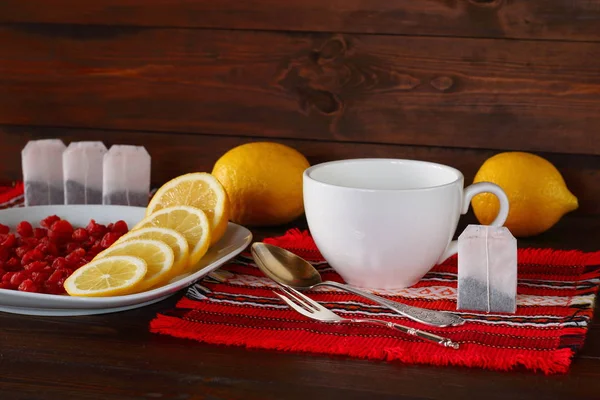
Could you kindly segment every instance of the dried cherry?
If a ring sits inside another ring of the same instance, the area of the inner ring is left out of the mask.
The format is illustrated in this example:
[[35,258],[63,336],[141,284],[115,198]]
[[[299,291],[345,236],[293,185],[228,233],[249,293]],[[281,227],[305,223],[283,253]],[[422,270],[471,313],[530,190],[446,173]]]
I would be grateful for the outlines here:
[[34,283],[31,279],[27,279],[23,281],[22,281],[18,287],[19,292],[20,291],[31,292],[38,292],[39,289],[36,283]]
[[0,224],[0,234],[8,234],[10,231],[10,227],[6,226],[7,225]]
[[44,220],[43,219],[40,223],[41,226],[49,229],[54,223],[60,220],[60,216],[59,218],[57,215],[47,216]]
[[16,230],[19,235],[23,238],[27,238],[33,236],[33,228],[31,224],[29,222],[25,221],[21,221],[17,226]]
[[109,247],[120,238],[121,234],[114,232],[107,232],[103,237],[100,243],[100,245],[103,249],[107,249]]

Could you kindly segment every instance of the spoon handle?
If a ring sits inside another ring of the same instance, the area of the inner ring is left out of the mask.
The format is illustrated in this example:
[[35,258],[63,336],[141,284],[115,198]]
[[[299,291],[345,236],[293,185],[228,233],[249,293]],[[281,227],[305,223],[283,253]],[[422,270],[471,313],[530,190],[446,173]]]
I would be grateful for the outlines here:
[[409,306],[404,304],[400,303],[375,295],[363,291],[347,285],[332,281],[324,281],[313,286],[328,286],[338,288],[366,298],[392,310],[410,319],[427,325],[439,327],[456,326],[461,325],[466,321],[459,316],[451,313]]

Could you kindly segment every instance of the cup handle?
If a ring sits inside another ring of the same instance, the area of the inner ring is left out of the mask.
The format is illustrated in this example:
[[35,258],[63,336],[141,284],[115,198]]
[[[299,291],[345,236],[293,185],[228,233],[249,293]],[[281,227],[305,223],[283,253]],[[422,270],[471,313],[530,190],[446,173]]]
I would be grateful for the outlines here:
[[[500,205],[498,214],[490,226],[494,226],[498,227],[503,225],[508,217],[509,209],[509,201],[505,193],[500,186],[489,182],[481,182],[470,185],[463,190],[463,201],[461,213],[463,215],[467,213],[471,201],[474,196],[480,193],[492,193],[498,198]],[[458,252],[458,241],[452,240],[445,251],[438,261],[438,264],[444,261]]]

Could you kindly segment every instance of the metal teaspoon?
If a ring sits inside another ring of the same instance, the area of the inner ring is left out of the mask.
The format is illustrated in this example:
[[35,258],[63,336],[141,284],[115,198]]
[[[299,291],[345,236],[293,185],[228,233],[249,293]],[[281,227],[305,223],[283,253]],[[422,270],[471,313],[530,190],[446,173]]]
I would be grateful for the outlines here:
[[409,306],[368,293],[347,285],[331,281],[322,281],[320,274],[311,264],[302,258],[280,247],[256,241],[251,247],[251,252],[258,267],[266,276],[282,286],[290,286],[299,290],[308,290],[320,286],[328,286],[338,288],[366,298],[417,322],[432,326],[443,327],[461,325],[466,321],[455,314]]

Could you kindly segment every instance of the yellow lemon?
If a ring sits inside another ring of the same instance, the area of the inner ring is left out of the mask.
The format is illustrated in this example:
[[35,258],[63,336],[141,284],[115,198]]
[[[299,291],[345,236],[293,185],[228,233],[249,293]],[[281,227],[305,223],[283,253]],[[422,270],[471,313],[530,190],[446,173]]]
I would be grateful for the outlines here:
[[146,239],[162,241],[163,242],[170,246],[174,254],[174,261],[172,270],[170,274],[172,278],[183,272],[188,267],[189,259],[189,245],[184,236],[172,229],[156,227],[145,227],[147,228],[135,229],[130,231],[117,240],[116,244],[136,239]]
[[230,201],[230,220],[243,225],[252,226],[262,226],[277,225],[287,223],[301,216],[304,211],[302,191],[302,173],[310,165],[306,158],[298,151],[285,145],[271,142],[254,142],[238,146],[228,151],[215,163],[212,173],[225,187]]
[[147,207],[146,217],[162,209],[173,206],[191,206],[202,210],[208,218],[211,229],[211,245],[215,243],[223,236],[227,229],[229,214],[229,201],[225,190],[221,184],[215,177],[208,173],[204,172],[195,172],[176,177],[159,188]]
[[[496,155],[485,161],[475,176],[474,182],[480,182],[485,181],[495,183],[503,189],[509,199],[510,209],[505,225],[510,230],[514,236],[521,237],[533,236],[541,233],[549,229],[559,221],[565,214],[578,208],[578,199],[569,191],[561,174],[550,162],[539,156],[524,152],[505,152]],[[499,203],[496,197],[488,193],[484,193],[475,196],[472,200],[472,207],[477,218],[481,224],[488,224],[492,222],[499,210]]]
[[124,241],[119,243],[115,243],[108,248],[98,254],[92,261],[113,256],[130,256],[139,258],[145,261],[147,266],[147,271],[143,279],[139,284],[135,291],[143,291],[161,284],[170,276],[174,263],[174,253],[171,247],[159,240],[141,239],[133,239]]
[[135,291],[147,272],[147,263],[142,259],[137,257],[127,256],[113,256],[92,261],[78,269],[64,281],[64,287],[67,293],[72,296],[92,297],[113,296],[130,294]]
[[179,233],[188,241],[189,257],[188,265],[186,271],[192,269],[206,253],[209,247],[211,235],[210,226],[206,213],[197,208],[188,206],[174,206],[163,208],[149,215],[132,228],[132,232],[143,228],[154,227],[172,229]]

